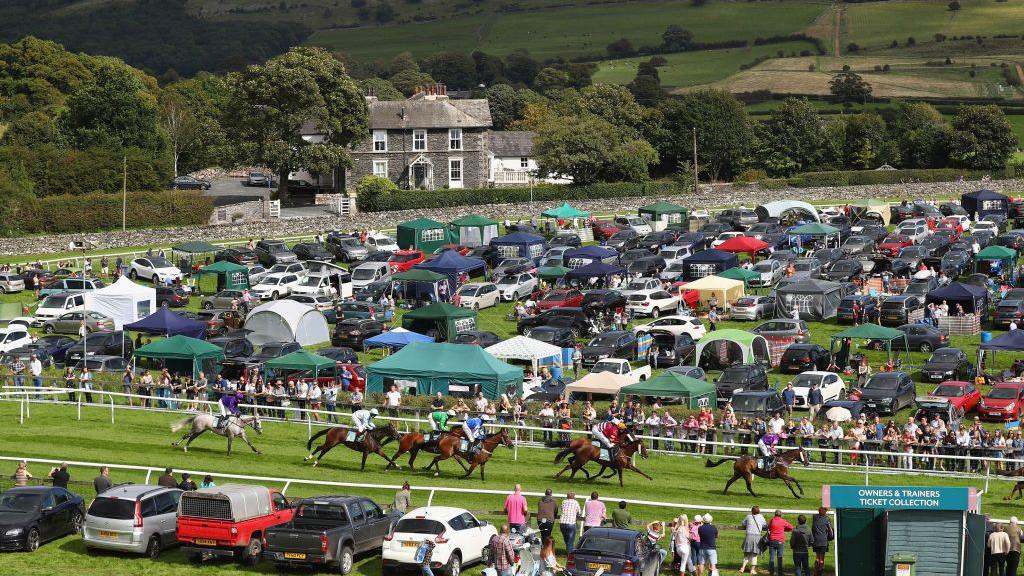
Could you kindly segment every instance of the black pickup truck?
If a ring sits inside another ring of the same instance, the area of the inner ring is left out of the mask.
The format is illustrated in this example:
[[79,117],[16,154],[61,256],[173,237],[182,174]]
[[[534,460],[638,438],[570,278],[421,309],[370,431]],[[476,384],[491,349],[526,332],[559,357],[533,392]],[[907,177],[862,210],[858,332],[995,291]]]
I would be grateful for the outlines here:
[[346,575],[352,571],[354,555],[381,550],[384,539],[401,516],[398,512],[387,513],[373,501],[364,497],[342,496],[319,496],[301,500],[298,504],[292,521],[266,529],[264,557],[274,562],[278,567],[328,565]]

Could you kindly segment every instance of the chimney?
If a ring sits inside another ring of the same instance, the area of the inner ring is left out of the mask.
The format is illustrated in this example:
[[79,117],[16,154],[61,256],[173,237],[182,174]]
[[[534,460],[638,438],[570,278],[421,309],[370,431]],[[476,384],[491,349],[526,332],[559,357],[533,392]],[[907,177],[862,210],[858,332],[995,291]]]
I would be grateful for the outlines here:
[[406,118],[406,109],[403,105],[400,110],[400,116],[402,120],[405,120]]

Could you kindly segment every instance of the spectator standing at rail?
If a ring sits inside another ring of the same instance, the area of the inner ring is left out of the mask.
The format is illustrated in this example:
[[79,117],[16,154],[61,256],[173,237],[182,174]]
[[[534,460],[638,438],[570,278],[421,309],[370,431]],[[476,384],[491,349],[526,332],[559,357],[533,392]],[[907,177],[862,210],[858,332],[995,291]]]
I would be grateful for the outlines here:
[[773,576],[777,573],[781,576],[783,569],[783,560],[786,538],[785,533],[793,530],[792,524],[783,518],[781,510],[776,510],[772,519],[768,523],[769,541],[768,539],[769,561],[769,575]]
[[798,523],[794,529],[790,538],[790,545],[792,552],[796,576],[811,576],[809,564],[809,549],[812,539],[811,531],[807,524],[806,515],[800,514],[797,519]]
[[757,574],[757,567],[758,557],[761,552],[760,546],[761,536],[768,525],[758,506],[754,506],[749,514],[741,521],[741,526],[744,530],[744,539],[742,544],[743,560],[739,572],[744,573],[749,563],[750,566],[750,573],[752,576]]
[[53,486],[67,489],[70,480],[70,476],[67,463],[66,462],[57,467],[53,468],[49,473],[49,478],[51,479]]
[[173,475],[173,469],[168,467],[169,468],[165,468],[164,474],[158,478],[158,485],[161,486],[171,488],[177,488],[177,482]]
[[559,527],[565,543],[567,554],[572,552],[575,547],[577,527],[578,521],[582,515],[580,506],[573,491],[569,491],[561,504],[559,511]]
[[101,466],[99,470],[100,474],[94,479],[94,489],[97,495],[101,494],[113,486],[109,476],[109,468],[106,466]]
[[516,484],[513,492],[506,497],[504,508],[510,528],[520,534],[524,534],[525,530],[526,522],[529,511],[526,499],[522,494],[522,485]]
[[600,501],[598,491],[593,491],[591,496],[584,506],[584,514],[583,531],[584,535],[590,528],[600,527],[603,521],[607,519],[606,508],[603,502]]
[[394,496],[392,504],[392,509],[403,514],[411,507],[411,487],[408,481],[406,481],[398,492]]
[[698,574],[702,573],[701,567],[706,568],[708,576],[718,576],[717,563],[718,559],[717,554],[717,547],[718,529],[713,523],[713,519],[710,513],[703,516],[703,522],[698,531],[700,538],[700,562],[698,566]]
[[545,490],[545,495],[537,502],[537,513],[536,515],[538,528],[541,534],[542,542],[550,539],[552,534],[556,517],[556,502],[552,496],[552,490],[549,488]]
[[824,507],[819,507],[818,512],[812,519],[811,531],[812,537],[811,543],[815,554],[815,559],[813,576],[822,576],[825,562],[825,558],[829,548],[829,543],[834,539],[835,535],[833,527],[828,515],[828,508]]

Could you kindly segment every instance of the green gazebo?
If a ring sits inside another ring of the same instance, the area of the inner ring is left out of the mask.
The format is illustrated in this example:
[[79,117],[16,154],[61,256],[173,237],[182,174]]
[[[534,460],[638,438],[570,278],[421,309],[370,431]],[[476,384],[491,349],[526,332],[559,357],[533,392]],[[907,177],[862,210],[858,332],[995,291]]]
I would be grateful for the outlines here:
[[438,248],[447,243],[447,234],[445,224],[424,217],[398,224],[396,231],[396,239],[398,246],[402,249],[418,249],[427,254],[431,254]]
[[733,267],[717,275],[717,276],[735,280],[743,281],[745,286],[748,287],[750,281],[756,279],[760,279],[760,274],[751,270],[740,267]]
[[408,330],[429,336],[435,337],[440,341],[453,341],[458,333],[476,329],[476,321],[477,315],[475,311],[467,308],[463,308],[444,302],[439,302],[410,311],[402,315],[402,327]]
[[663,221],[667,224],[678,223],[685,221],[688,217],[689,212],[687,208],[670,202],[659,202],[643,206],[638,209],[638,215],[647,218],[651,223]]
[[449,225],[449,233],[453,242],[473,247],[488,244],[491,239],[499,236],[499,223],[495,220],[479,215],[468,215],[452,221]]
[[303,349],[301,349],[284,356],[266,362],[265,366],[270,369],[279,370],[287,370],[303,372],[311,372],[314,378],[318,377],[321,372],[335,370],[337,365],[334,360],[321,356]]
[[196,276],[201,280],[203,276],[212,274],[216,275],[217,281],[215,290],[213,292],[232,289],[237,290],[242,290],[250,287],[249,280],[249,271],[247,267],[227,261],[222,260],[201,268],[196,272]]
[[673,372],[666,371],[649,380],[639,382],[624,387],[619,390],[620,398],[631,395],[640,396],[666,398],[678,398],[690,409],[697,409],[705,407],[712,408],[716,406],[716,389],[714,384]]
[[571,206],[568,202],[564,202],[561,206],[543,211],[542,215],[550,218],[559,219],[585,218],[589,217],[589,213],[581,211]]
[[135,350],[135,357],[162,360],[171,372],[185,373],[190,370],[193,378],[198,378],[198,374],[201,370],[211,375],[217,361],[224,360],[224,351],[220,347],[201,340],[182,335],[176,335],[169,338],[158,340]]
[[[864,323],[831,335],[830,350],[836,357],[836,364],[842,366],[849,362],[850,346],[844,343],[845,340],[860,340],[879,341],[884,343],[889,360],[892,358],[892,342],[903,339],[905,351],[909,349],[905,333],[895,328],[890,328],[871,323]],[[836,352],[835,347],[836,341],[840,341],[840,350]]]

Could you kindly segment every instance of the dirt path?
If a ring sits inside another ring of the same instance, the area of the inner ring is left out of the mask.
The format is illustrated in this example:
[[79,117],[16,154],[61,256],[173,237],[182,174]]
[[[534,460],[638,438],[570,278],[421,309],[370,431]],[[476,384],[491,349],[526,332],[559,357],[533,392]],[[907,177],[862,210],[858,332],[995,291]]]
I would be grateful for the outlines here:
[[841,32],[842,14],[845,9],[844,5],[840,2],[837,2],[833,8],[833,44],[834,56],[839,57],[841,54]]

